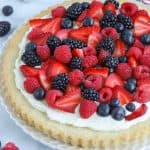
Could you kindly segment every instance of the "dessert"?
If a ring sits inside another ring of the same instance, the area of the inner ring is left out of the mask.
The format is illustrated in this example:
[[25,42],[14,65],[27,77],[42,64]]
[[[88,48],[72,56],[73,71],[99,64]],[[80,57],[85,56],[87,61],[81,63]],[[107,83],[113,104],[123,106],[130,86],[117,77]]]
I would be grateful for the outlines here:
[[[2,81],[5,91],[4,95],[8,101],[20,116],[26,122],[47,135],[70,144],[85,147],[102,147],[106,148],[125,145],[129,144],[134,141],[144,138],[150,134],[149,124],[150,110],[150,66],[149,62],[150,54],[150,20],[149,11],[135,3],[127,2],[118,2],[114,0],[106,0],[103,4],[101,1],[83,2],[71,2],[55,8],[45,11],[38,16],[38,19],[32,19],[19,30],[14,37],[10,42],[4,55],[2,62]],[[13,47],[12,51],[9,50]]]

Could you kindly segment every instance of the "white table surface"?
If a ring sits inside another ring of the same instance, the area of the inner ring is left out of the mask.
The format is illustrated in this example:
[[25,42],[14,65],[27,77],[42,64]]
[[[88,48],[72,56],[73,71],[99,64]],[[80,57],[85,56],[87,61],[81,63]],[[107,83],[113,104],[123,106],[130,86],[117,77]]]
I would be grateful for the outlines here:
[[[42,10],[46,8],[51,5],[53,5],[57,3],[64,1],[62,0],[28,0],[28,2],[22,2],[22,0],[0,0],[0,21],[5,20],[6,20],[10,21],[12,25],[12,29],[9,35],[2,38],[0,38],[0,52],[2,51],[2,47],[3,45],[7,40],[9,36],[15,29],[27,20]],[[53,150],[49,148],[32,139],[30,136],[25,134],[22,130],[22,129],[17,126],[16,125],[10,118],[4,107],[0,105],[0,141],[2,141],[2,145],[3,144],[9,141],[12,141],[16,143],[20,149],[21,150]],[[11,16],[7,17],[3,16],[3,15],[1,12],[1,10],[4,5],[9,5],[13,6],[14,10],[14,12]]]

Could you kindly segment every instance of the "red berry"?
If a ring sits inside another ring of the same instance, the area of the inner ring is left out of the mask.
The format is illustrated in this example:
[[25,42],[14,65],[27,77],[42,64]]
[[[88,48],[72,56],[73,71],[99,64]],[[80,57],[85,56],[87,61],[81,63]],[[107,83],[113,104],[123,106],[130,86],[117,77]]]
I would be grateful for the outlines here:
[[149,17],[149,16],[146,10],[140,10],[136,11],[136,12],[132,17],[133,21],[134,20],[139,16],[142,16]]
[[33,93],[35,89],[40,87],[39,81],[35,78],[33,77],[29,77],[25,79],[27,80],[24,81],[24,87],[27,92],[32,93]]
[[131,77],[132,75],[132,69],[129,64],[125,63],[122,63],[118,64],[118,65],[116,69],[117,74],[123,79],[125,80]]
[[138,10],[138,8],[136,4],[130,2],[126,2],[122,4],[120,10],[120,12],[127,15],[128,16],[133,16]]
[[19,148],[13,143],[10,142],[6,144],[2,149],[3,150],[19,150]]
[[96,51],[95,48],[89,47],[85,47],[84,49],[83,47],[83,52],[84,56],[96,55]]
[[143,65],[150,67],[150,53],[149,53],[142,55],[140,58],[140,63]]
[[109,27],[104,28],[101,32],[103,37],[109,37],[107,36],[114,38],[112,39],[117,40],[118,36],[118,34],[115,28]]
[[96,112],[97,108],[97,104],[93,101],[88,100],[84,99],[83,99],[80,104],[80,110],[79,108],[80,116],[85,119],[86,119],[90,117]]
[[135,68],[138,64],[137,60],[132,56],[130,57],[128,57],[128,64],[133,68]]
[[50,50],[48,46],[46,45],[42,45],[44,46],[37,46],[37,51],[36,51],[38,56],[42,59],[40,60],[46,61],[50,56]]
[[57,60],[63,63],[68,63],[71,59],[72,57],[71,50],[67,45],[63,45],[58,47],[57,47],[54,52],[54,55]]
[[74,70],[73,71],[69,73],[69,82],[73,85],[79,85],[83,80],[84,76],[83,72],[79,71],[81,70],[76,69]]
[[133,44],[133,47],[137,47],[141,49],[144,49],[144,46],[138,38],[136,38]]
[[116,13],[116,9],[114,4],[110,2],[108,3],[105,5],[104,5],[103,9],[104,13],[107,11],[112,11],[115,15]]
[[100,90],[98,89],[102,88],[103,84],[103,77],[98,75],[92,75],[88,76],[84,82],[85,87],[89,88],[90,87],[97,89],[95,90]]
[[111,100],[112,96],[112,92],[111,88],[109,88],[105,87],[107,88],[102,88],[99,93],[100,93],[100,102],[102,103],[109,102]]
[[137,66],[134,70],[134,76],[137,80],[138,79],[150,78],[150,68],[146,66],[142,65]]
[[58,7],[54,9],[53,9],[51,13],[52,13],[52,17],[55,18],[60,17],[60,18],[64,17],[65,13],[66,13],[66,9],[64,7],[60,6]]
[[144,47],[144,54],[149,54],[150,52],[150,45],[149,47],[148,45]]
[[82,63],[83,67],[88,68],[95,66],[98,62],[98,60],[96,56],[92,55],[90,56],[86,56],[83,60],[83,65]]
[[98,59],[100,64],[103,63],[103,59],[108,56],[110,55],[109,52],[102,49],[101,49],[99,53]]

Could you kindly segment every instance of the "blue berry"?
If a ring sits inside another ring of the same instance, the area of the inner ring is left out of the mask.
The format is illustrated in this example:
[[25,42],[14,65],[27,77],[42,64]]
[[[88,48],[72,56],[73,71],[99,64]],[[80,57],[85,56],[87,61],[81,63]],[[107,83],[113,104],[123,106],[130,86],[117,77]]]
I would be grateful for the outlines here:
[[37,88],[34,92],[33,94],[35,99],[39,100],[43,100],[45,96],[45,90],[42,88]]
[[126,105],[126,109],[131,112],[134,112],[136,108],[135,104],[133,103],[129,103]]
[[120,103],[119,99],[115,98],[110,101],[110,106],[115,107],[119,106],[120,104]]
[[123,63],[127,62],[128,58],[125,56],[120,56],[119,58],[118,56],[119,63]]
[[135,81],[134,83],[131,79],[129,81],[128,79],[125,85],[125,89],[130,92],[133,93],[135,91],[136,87]]
[[27,43],[25,47],[25,51],[35,51],[37,47],[35,43],[31,42]]
[[124,25],[121,23],[117,22],[115,25],[115,28],[119,34],[120,33],[124,30]]
[[86,26],[84,27],[88,26],[92,26],[94,24],[94,20],[90,17],[86,17],[83,21],[83,26]]
[[82,5],[83,10],[89,8],[90,4],[87,2],[83,2]]
[[140,39],[141,42],[146,45],[150,45],[150,34],[145,34],[141,36]]
[[136,85],[137,82],[135,78],[130,78],[126,81],[129,82],[131,82]]
[[99,105],[97,110],[97,114],[100,116],[104,117],[109,116],[110,112],[110,108],[109,104],[105,103],[103,103]]
[[68,18],[64,18],[61,23],[61,27],[64,29],[68,29],[73,27],[73,21]]
[[2,10],[2,11],[5,16],[9,16],[13,13],[13,9],[12,6],[6,5],[8,6],[4,6]]

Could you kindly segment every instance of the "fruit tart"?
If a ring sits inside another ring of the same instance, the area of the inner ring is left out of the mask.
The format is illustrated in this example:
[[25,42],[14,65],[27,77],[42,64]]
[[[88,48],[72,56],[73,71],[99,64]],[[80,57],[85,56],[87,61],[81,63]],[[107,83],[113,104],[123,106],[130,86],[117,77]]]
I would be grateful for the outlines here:
[[140,3],[124,1],[109,0],[103,1],[95,0],[93,1],[75,1],[65,2],[58,6],[49,8],[22,26],[8,43],[2,60],[1,73],[2,88],[3,90],[2,94],[5,98],[7,102],[24,121],[48,136],[72,145],[81,147],[100,148],[113,148],[128,145],[137,140],[142,140],[150,135],[150,20],[149,9],[147,9]]

